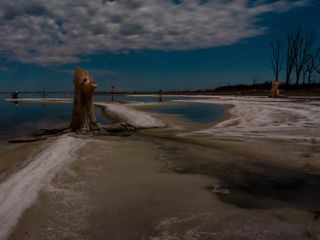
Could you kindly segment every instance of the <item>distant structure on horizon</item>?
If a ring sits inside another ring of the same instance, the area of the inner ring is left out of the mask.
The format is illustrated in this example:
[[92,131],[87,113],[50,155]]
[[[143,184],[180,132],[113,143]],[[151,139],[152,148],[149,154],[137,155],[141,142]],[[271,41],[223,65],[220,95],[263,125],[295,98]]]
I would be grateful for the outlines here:
[[114,92],[115,86],[112,86],[111,89],[111,100],[113,103],[115,99],[114,98]]
[[161,90],[159,90],[159,102],[162,102],[163,98],[162,100],[163,91]]
[[16,91],[11,92],[11,95],[12,99],[17,99],[19,94],[19,91],[16,90]]

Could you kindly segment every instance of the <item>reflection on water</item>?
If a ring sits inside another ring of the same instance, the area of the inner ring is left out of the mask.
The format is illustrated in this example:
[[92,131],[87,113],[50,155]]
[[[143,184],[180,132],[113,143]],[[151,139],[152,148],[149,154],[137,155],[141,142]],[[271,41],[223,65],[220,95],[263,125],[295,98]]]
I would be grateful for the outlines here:
[[[27,135],[37,132],[42,128],[59,128],[68,126],[70,123],[72,115],[72,104],[63,104],[55,103],[57,104],[31,103],[21,103],[17,104],[6,102],[0,102],[0,138],[4,138],[11,137]],[[110,122],[103,117],[102,117],[99,109],[96,109],[96,114],[98,121],[105,125]]]
[[183,103],[185,104],[165,105],[161,105],[149,107],[145,108],[153,112],[157,112],[170,114],[179,115],[191,121],[195,122],[204,123],[213,122],[219,120],[224,114],[224,107],[220,105],[209,104],[201,103]]

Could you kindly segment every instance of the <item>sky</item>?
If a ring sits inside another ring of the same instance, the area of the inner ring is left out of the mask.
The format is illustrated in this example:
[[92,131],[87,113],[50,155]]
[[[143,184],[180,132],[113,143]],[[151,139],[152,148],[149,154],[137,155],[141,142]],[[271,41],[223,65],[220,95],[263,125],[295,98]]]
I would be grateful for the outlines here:
[[48,91],[72,90],[73,69],[78,66],[87,70],[96,80],[100,91],[110,90],[113,85],[119,90],[137,91],[142,90],[184,90],[211,89],[222,85],[246,83],[250,85],[255,77],[257,82],[271,81],[273,77],[270,67],[270,42],[278,38],[285,39],[287,33],[300,27],[320,33],[320,1],[312,0],[285,0],[281,1],[251,0],[100,0],[61,0],[57,1],[47,0],[14,0],[8,1],[0,0],[0,91],[37,91],[44,85]]

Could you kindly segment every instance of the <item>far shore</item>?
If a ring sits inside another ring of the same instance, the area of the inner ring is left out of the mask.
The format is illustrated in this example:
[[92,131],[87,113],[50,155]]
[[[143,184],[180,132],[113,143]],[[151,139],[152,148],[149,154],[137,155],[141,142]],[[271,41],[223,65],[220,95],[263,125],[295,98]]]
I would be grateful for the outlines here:
[[[201,96],[205,97],[214,96],[223,96],[227,95],[236,96],[263,96],[267,97],[271,94],[269,89],[257,89],[253,88],[247,89],[235,88],[228,90],[200,90],[192,91],[194,90],[186,91],[163,91],[162,96],[163,98],[167,97],[180,96],[186,96],[191,97],[196,96],[200,97]],[[280,89],[280,95],[283,97],[289,97],[296,98],[303,97],[320,98],[320,87],[316,88],[307,89],[303,88]],[[115,92],[111,94],[110,92],[97,91],[93,94],[96,96],[112,96],[110,95],[119,96],[126,96],[149,97],[153,97],[158,98],[160,94],[156,91],[134,91],[136,92],[128,91],[123,91]],[[40,96],[44,94],[49,96],[56,94],[71,95],[74,93],[71,91],[48,91],[44,93],[42,92],[32,92],[20,91],[19,94],[27,95],[31,94],[35,94],[36,96]],[[0,96],[3,95],[10,95],[10,92],[0,92]],[[56,98],[44,97],[53,100]],[[5,98],[5,100],[9,100],[12,98]],[[73,98],[67,98],[69,100]]]

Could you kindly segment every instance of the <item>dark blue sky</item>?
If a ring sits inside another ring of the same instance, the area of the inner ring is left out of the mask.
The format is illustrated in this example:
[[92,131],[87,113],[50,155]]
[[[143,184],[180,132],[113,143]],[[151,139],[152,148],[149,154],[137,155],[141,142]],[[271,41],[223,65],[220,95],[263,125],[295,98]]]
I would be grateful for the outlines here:
[[[237,1],[212,5],[202,1],[201,6],[183,6],[184,3],[169,3],[175,6],[168,10],[167,18],[173,17],[170,21],[157,16],[163,14],[159,5],[154,11],[152,5],[145,5],[137,0],[135,6],[123,1],[121,8],[110,5],[108,10],[119,13],[112,18],[117,24],[120,20],[126,23],[109,25],[105,30],[103,22],[95,19],[100,19],[98,10],[93,10],[93,16],[98,15],[90,18],[90,24],[72,25],[63,16],[48,12],[46,6],[39,7],[37,1],[32,1],[34,5],[27,12],[28,6],[24,6],[14,11],[6,5],[2,13],[1,28],[13,35],[0,40],[0,91],[23,90],[39,90],[42,83],[49,91],[72,90],[72,69],[77,65],[89,70],[98,82],[98,90],[107,90],[113,85],[122,90],[167,90],[212,88],[228,84],[251,83],[254,77],[260,82],[272,80],[273,76],[270,67],[270,42],[277,38],[285,38],[288,31],[292,31],[299,27],[320,32],[320,4],[315,1],[271,1],[267,3],[260,3],[252,9],[249,2],[244,7]],[[134,15],[131,21],[121,20],[131,8],[140,10],[144,15]],[[57,32],[47,33],[52,23]],[[22,22],[30,17],[31,22],[25,27]],[[145,12],[151,13],[145,21]],[[304,2],[300,5],[292,6],[298,2]],[[79,12],[74,20],[82,16]],[[49,15],[48,20],[42,20]],[[273,6],[273,2],[280,4]],[[30,27],[32,23],[37,27]],[[102,17],[109,13],[104,12]],[[235,20],[231,21],[235,15]]]

